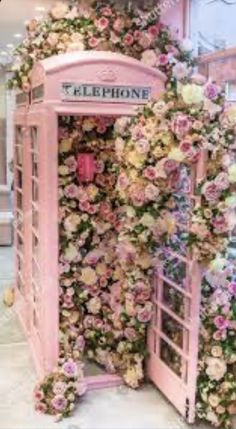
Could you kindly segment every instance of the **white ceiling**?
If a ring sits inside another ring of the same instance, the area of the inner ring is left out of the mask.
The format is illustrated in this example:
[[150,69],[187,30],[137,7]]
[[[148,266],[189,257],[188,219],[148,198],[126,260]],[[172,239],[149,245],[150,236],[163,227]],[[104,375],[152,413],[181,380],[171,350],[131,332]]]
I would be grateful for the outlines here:
[[56,0],[1,0],[0,5],[0,63],[6,62],[7,58],[7,53],[11,50],[7,45],[12,43],[15,47],[22,39],[22,37],[17,39],[14,35],[17,34],[24,36],[25,21],[41,15],[46,12],[41,11],[41,8],[45,8],[47,10],[50,6],[52,4],[56,2]]

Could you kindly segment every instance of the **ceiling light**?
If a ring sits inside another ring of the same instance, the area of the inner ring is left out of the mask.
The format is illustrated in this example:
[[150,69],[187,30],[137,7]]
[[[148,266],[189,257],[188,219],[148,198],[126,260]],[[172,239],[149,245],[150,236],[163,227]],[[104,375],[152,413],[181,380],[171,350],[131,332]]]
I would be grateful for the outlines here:
[[0,51],[0,56],[6,56],[9,54],[5,51]]
[[14,45],[10,43],[5,46],[9,49],[13,49],[14,47]]
[[42,12],[46,11],[46,8],[42,6],[36,6],[35,9],[37,12]]
[[23,35],[19,33],[16,33],[12,36],[15,36],[13,37],[18,39],[23,37]]

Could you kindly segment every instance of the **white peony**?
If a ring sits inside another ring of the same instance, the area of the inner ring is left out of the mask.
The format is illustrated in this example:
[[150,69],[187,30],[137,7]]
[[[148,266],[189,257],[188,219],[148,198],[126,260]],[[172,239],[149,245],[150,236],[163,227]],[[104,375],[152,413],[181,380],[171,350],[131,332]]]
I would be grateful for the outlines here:
[[52,8],[50,12],[51,16],[56,20],[59,20],[65,18],[68,12],[69,12],[69,8],[67,4],[63,2],[57,2]]
[[221,380],[224,376],[227,370],[227,366],[224,360],[220,359],[221,358],[209,357],[206,361],[207,364],[206,373],[209,377],[211,380],[215,380],[217,381]]
[[236,183],[236,164],[232,164],[228,169],[229,179],[230,183]]
[[187,84],[182,86],[181,92],[183,99],[184,102],[189,105],[194,104],[198,104],[202,102],[204,98],[204,91],[203,87],[195,84]]

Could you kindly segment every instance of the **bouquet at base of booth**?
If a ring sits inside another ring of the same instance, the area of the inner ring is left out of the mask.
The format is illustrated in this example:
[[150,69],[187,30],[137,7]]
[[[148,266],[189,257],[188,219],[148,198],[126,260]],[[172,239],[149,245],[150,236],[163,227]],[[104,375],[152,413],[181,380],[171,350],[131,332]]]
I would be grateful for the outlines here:
[[35,406],[35,410],[45,414],[49,414],[55,416],[57,422],[64,417],[69,417],[73,411],[76,404],[85,393],[87,389],[86,383],[83,370],[83,363],[78,363],[71,359],[61,361],[56,369],[44,378],[44,380],[37,385],[34,392]]

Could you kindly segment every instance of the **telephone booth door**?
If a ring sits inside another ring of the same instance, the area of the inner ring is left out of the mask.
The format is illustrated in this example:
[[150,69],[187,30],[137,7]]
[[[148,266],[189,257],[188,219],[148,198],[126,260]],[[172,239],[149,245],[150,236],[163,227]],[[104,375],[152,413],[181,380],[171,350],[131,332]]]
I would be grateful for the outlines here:
[[198,349],[202,272],[201,266],[195,261],[191,252],[187,251],[182,240],[191,227],[190,216],[195,205],[201,201],[196,192],[198,183],[204,178],[206,161],[206,152],[202,151],[198,164],[188,170],[184,167],[182,182],[177,189],[177,199],[185,201],[184,209],[180,204],[178,216],[178,229],[175,239],[167,246],[161,248],[155,277],[153,298],[154,310],[153,319],[149,331],[148,343],[150,356],[148,362],[148,373],[150,378],[189,423],[193,423],[195,419],[195,412],[197,377]]

